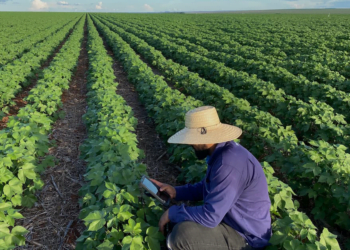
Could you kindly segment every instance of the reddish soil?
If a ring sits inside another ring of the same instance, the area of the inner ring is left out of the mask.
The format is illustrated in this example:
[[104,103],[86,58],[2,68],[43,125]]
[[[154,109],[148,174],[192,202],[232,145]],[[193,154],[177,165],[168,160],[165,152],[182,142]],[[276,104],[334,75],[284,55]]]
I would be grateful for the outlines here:
[[[164,141],[161,139],[156,131],[156,126],[152,119],[148,117],[146,109],[139,99],[139,96],[132,83],[130,83],[127,77],[127,73],[125,72],[121,63],[114,59],[113,69],[117,79],[116,80],[119,84],[117,88],[117,94],[122,96],[130,107],[133,109],[134,115],[138,120],[138,124],[136,128],[136,133],[138,141],[138,147],[144,151],[146,157],[141,161],[147,165],[147,171],[150,177],[155,179],[161,182],[170,184],[175,186],[177,182],[177,177],[179,173],[178,167],[169,162],[169,157]],[[105,46],[110,56],[115,59],[114,55],[110,47],[105,42]]]
[[87,136],[85,127],[82,120],[82,117],[86,111],[86,89],[88,65],[88,57],[86,48],[87,38],[87,30],[85,25],[85,38],[83,42],[77,69],[71,83],[69,90],[65,91],[62,97],[63,105],[62,110],[65,114],[65,118],[56,121],[52,132],[49,138],[56,141],[57,147],[50,149],[50,154],[56,158],[57,162],[55,166],[46,170],[42,176],[45,185],[42,190],[36,193],[38,200],[33,208],[25,209],[22,212],[25,218],[17,223],[25,227],[29,232],[26,236],[26,246],[16,248],[19,249],[75,249],[75,242],[85,228],[82,222],[78,218],[80,210],[78,202],[79,197],[78,192],[83,184],[83,175],[85,172],[85,162],[79,159],[80,154],[79,147]]

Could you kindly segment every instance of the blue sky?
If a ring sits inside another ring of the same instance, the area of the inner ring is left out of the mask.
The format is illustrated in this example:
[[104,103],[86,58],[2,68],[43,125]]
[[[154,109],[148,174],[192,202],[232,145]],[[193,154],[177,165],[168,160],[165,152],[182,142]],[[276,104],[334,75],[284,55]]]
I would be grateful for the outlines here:
[[66,12],[70,11],[95,12],[152,12],[175,11],[201,11],[234,10],[254,10],[277,9],[317,8],[350,8],[350,0],[173,0],[169,1],[155,0],[129,0],[125,1],[111,0],[98,0],[94,1],[88,0],[66,0],[62,1],[40,0],[0,0],[0,11],[62,11]]

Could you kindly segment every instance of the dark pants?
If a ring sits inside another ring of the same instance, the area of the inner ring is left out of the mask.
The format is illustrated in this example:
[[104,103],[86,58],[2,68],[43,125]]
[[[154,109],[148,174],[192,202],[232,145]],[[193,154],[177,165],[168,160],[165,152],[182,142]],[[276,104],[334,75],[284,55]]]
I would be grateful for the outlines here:
[[247,243],[245,239],[232,228],[226,224],[222,223],[214,228],[210,228],[206,227],[194,222],[187,221],[180,223],[175,225],[169,237],[169,243],[171,250],[242,250],[250,250],[252,249]]

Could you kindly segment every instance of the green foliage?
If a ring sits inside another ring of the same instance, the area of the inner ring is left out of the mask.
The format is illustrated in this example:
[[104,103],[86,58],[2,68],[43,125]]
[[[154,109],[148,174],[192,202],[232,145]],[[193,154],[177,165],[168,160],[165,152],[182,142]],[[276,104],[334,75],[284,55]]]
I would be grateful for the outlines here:
[[[288,94],[295,96],[308,102],[310,97],[328,103],[338,112],[345,115],[348,121],[350,120],[346,107],[349,107],[349,80],[345,77],[329,68],[328,60],[332,62],[331,56],[341,55],[341,51],[333,50],[329,50],[327,61],[323,61],[323,53],[319,51],[312,53],[309,51],[303,51],[302,55],[298,54],[292,55],[296,51],[283,53],[289,48],[284,45],[278,49],[273,48],[269,49],[263,44],[254,47],[242,45],[234,37],[235,42],[224,33],[219,38],[217,32],[210,35],[201,33],[195,35],[189,32],[178,31],[178,27],[170,28],[171,24],[164,27],[157,25],[149,25],[145,26],[140,23],[136,22],[134,27],[140,30],[140,28],[148,31],[155,35],[168,39],[173,42],[186,47],[188,50],[206,57],[223,63],[228,67],[255,75],[260,79],[272,82],[277,88],[281,88]],[[304,44],[298,44],[303,49],[309,41],[305,39]],[[338,68],[337,66],[332,67],[341,70],[343,74],[348,75],[344,70]],[[307,57],[313,59],[305,62]],[[249,39],[243,41],[253,43]],[[276,43],[276,39],[268,42]],[[316,49],[311,46],[308,50]],[[300,47],[296,49],[293,46],[292,50],[298,50]],[[259,38],[266,38],[265,34]],[[347,55],[339,57],[348,58]],[[326,48],[322,46],[317,49]],[[203,32],[207,33],[208,29]],[[130,21],[126,24],[130,25]]]
[[[129,32],[143,39],[153,46],[160,50],[163,54],[177,62],[189,67],[190,70],[196,72],[202,77],[216,83],[234,93],[239,97],[245,99],[254,105],[258,106],[260,110],[273,113],[275,117],[279,118],[285,126],[291,125],[297,136],[303,140],[316,139],[322,139],[331,142],[341,143],[347,145],[350,139],[347,134],[348,127],[343,115],[336,114],[332,107],[322,102],[315,100],[313,96],[309,96],[303,101],[299,100],[293,96],[286,94],[279,86],[275,87],[271,82],[266,82],[258,78],[254,75],[251,76],[244,72],[228,68],[224,64],[208,58],[206,53],[202,53],[198,54],[198,45],[195,45],[186,40],[173,38],[160,32],[150,33],[139,27],[131,28],[129,24],[124,25],[111,20],[108,21],[124,28]],[[184,74],[182,73],[186,68],[175,63],[166,61],[159,52],[152,61],[152,64],[162,68],[169,67],[172,63],[171,70],[167,69],[165,73],[174,83],[188,79],[186,84],[198,77],[194,74]],[[114,26],[111,28],[126,36],[129,41],[131,36],[121,29]],[[132,46],[139,46],[140,42],[134,43],[138,38],[132,37]],[[242,67],[253,64],[245,62]],[[292,89],[299,91],[299,86]],[[308,93],[315,93],[315,91],[308,91]],[[222,55],[217,56],[222,60]],[[281,85],[285,86],[286,85],[283,81]],[[177,77],[180,73],[182,78]],[[201,50],[207,50],[202,47]],[[155,50],[150,52],[154,54]],[[236,67],[237,63],[233,63]]]
[[[0,67],[1,67],[19,58],[40,43],[47,40],[51,36],[73,20],[78,18],[79,14],[74,14],[54,15],[56,14],[49,16],[36,16],[33,15],[24,22],[20,24],[20,19],[24,17],[22,16],[16,19],[12,18],[9,23],[7,28],[2,18],[2,28],[5,30],[0,30],[2,38],[1,42],[3,46],[0,50]],[[7,34],[11,36],[8,38],[15,38],[16,36],[20,36],[23,38],[16,41],[10,42],[11,41],[5,42]],[[10,30],[5,33],[6,28]],[[13,26],[16,26],[14,33]],[[22,25],[22,27],[18,27]]]
[[[32,207],[36,200],[34,192],[42,188],[44,184],[39,175],[44,171],[46,167],[54,165],[54,160],[52,156],[46,156],[51,145],[48,138],[54,118],[52,115],[60,108],[63,89],[67,89],[75,68],[80,52],[80,48],[83,35],[83,29],[85,17],[81,17],[73,32],[68,39],[48,68],[43,71],[42,79],[39,80],[37,84],[29,93],[27,98],[28,104],[19,110],[18,115],[10,117],[6,128],[0,131],[0,226],[3,230],[3,234],[0,234],[0,245],[6,249],[12,249],[18,245],[24,245],[25,241],[23,236],[26,232],[24,228],[15,226],[15,220],[23,217],[14,207],[18,206],[27,207]],[[60,35],[63,39],[72,26],[68,26],[52,36],[57,40]],[[43,102],[51,104],[49,109],[40,107]],[[53,44],[47,43],[47,46],[56,46]],[[10,233],[9,226],[13,227]]]
[[[81,18],[81,15],[78,19],[75,15],[74,19],[63,25],[61,24],[54,26],[44,33],[48,36],[45,38],[42,33],[36,37],[36,40],[43,40],[43,42],[39,43],[34,46],[30,40],[27,45],[31,47],[30,51],[26,53],[21,57],[11,63],[7,64],[0,68],[0,109],[6,113],[9,111],[8,106],[14,104],[12,100],[16,94],[20,92],[22,88],[28,86],[30,83],[30,79],[40,72],[40,67],[54,52],[57,47],[64,39],[74,27]],[[15,55],[8,54],[11,58]],[[47,92],[42,92],[42,94],[47,94]],[[18,50],[17,44],[16,47]]]
[[76,249],[148,249],[148,245],[160,248],[160,241],[164,239],[159,235],[157,226],[162,210],[151,198],[145,196],[144,203],[140,203],[139,181],[142,175],[146,174],[146,166],[136,162],[145,155],[137,146],[137,140],[134,132],[137,121],[134,117],[131,109],[122,97],[116,94],[117,83],[114,76],[112,59],[108,56],[101,39],[90,18],[88,18],[88,50],[89,56],[88,95],[88,109],[84,117],[84,121],[88,128],[88,138],[81,147],[83,159],[88,163],[85,179],[89,182],[79,192],[82,198],[80,202],[83,206],[80,216],[84,221],[87,228],[77,241]]
[[[238,98],[226,89],[201,78],[197,74],[189,72],[187,68],[183,66],[165,58],[161,53],[136,36],[118,27],[121,22],[117,22],[118,26],[102,21],[106,25],[119,34],[136,50],[147,60],[155,66],[172,82],[185,93],[203,101],[207,104],[216,106],[222,119],[226,123],[239,125],[246,132],[241,143],[260,159],[265,159],[288,175],[291,185],[299,194],[316,200],[313,212],[317,218],[326,219],[331,223],[335,223],[345,228],[350,228],[350,222],[345,211],[349,209],[349,199],[348,188],[350,168],[349,155],[345,153],[346,148],[341,145],[331,145],[322,141],[307,141],[312,147],[307,146],[303,143],[299,143],[290,126],[283,127],[281,122],[270,114],[259,110],[255,107],[251,107],[247,100]],[[201,171],[205,171],[204,168],[191,162],[182,178],[188,181],[201,179]],[[157,46],[161,43],[158,37],[145,33],[144,38]],[[169,42],[162,48],[162,52],[169,51],[178,45]],[[182,149],[174,151],[173,159],[176,160],[176,155],[181,155]],[[328,208],[335,206],[338,214]],[[143,33],[139,31],[134,33],[138,35]],[[186,56],[182,49],[180,54]],[[181,156],[181,160],[189,158]],[[328,189],[334,190],[331,194]],[[324,122],[319,123],[324,127]],[[192,56],[189,60],[194,60]],[[322,144],[322,149],[318,146]],[[127,29],[133,31],[135,29]]]
[[[139,92],[141,100],[145,105],[150,115],[155,121],[157,125],[157,131],[165,138],[169,137],[184,126],[183,121],[183,117],[188,110],[203,105],[200,101],[196,100],[192,97],[187,97],[178,91],[169,88],[167,84],[161,77],[154,75],[151,69],[137,57],[134,51],[117,34],[113,32],[97,18],[93,18],[97,27],[112,48],[117,59],[122,62],[126,71],[127,71],[129,80],[134,83],[137,91]],[[324,248],[325,246],[317,236],[317,232],[315,227],[307,216],[297,210],[299,206],[298,202],[292,202],[292,196],[294,193],[290,187],[276,178],[272,176],[274,172],[267,162],[263,163],[266,176],[268,181],[270,198],[272,203],[271,210],[273,217],[273,230],[276,236],[271,243],[281,248],[290,249],[289,242],[293,247],[301,244],[306,249],[307,247]],[[185,171],[191,166],[190,170],[194,175],[189,174],[185,176],[187,181],[200,176],[200,169],[202,169],[202,176],[205,169],[203,162],[196,161],[192,151],[184,150],[183,146],[169,146],[169,150],[172,154],[172,160],[182,164]],[[278,133],[280,137],[284,135],[286,139],[280,139],[279,150],[272,156],[282,161],[285,157],[284,152],[290,154],[291,151],[298,148],[298,141],[289,139],[294,135],[288,128],[283,131],[281,126]],[[167,70],[175,74],[180,67],[176,66],[172,68],[168,67]],[[157,58],[153,57],[152,64],[158,64]],[[140,216],[147,214],[145,211],[138,211]],[[268,133],[268,126],[265,130],[267,135],[274,135]],[[142,41],[135,41],[135,44],[140,44]],[[159,59],[161,61],[161,56],[155,52]],[[250,110],[248,105],[245,110]],[[304,241],[299,241],[302,236]],[[270,141],[270,145],[274,144]],[[300,152],[302,148],[296,152]]]

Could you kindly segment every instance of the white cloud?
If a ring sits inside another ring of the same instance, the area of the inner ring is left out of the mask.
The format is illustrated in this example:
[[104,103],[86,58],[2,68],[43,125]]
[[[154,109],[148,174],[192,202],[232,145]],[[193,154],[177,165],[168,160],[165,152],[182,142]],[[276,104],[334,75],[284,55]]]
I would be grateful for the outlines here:
[[153,8],[148,4],[144,4],[144,6],[143,6],[145,10],[149,11],[153,11]]
[[102,2],[99,2],[98,5],[95,6],[96,9],[102,9]]
[[308,1],[302,0],[288,0],[287,3],[290,7],[297,9],[308,8],[328,8],[332,7],[334,3],[339,2],[339,0],[306,0]]
[[290,7],[297,9],[305,8],[305,4],[299,3],[296,1],[289,1],[288,4]]
[[69,5],[69,3],[64,1],[60,1],[56,3],[59,5]]
[[33,11],[48,9],[49,7],[48,3],[44,2],[40,0],[33,0],[31,4],[31,6],[30,10],[35,10]]
[[73,10],[77,10],[78,7],[80,9],[81,4],[75,3],[72,4],[68,2],[64,1],[59,1],[54,3],[49,3],[49,8],[52,9],[57,10],[55,9]]

